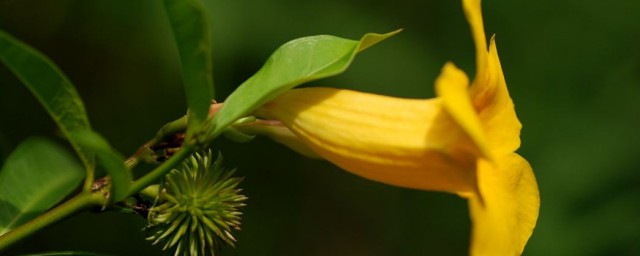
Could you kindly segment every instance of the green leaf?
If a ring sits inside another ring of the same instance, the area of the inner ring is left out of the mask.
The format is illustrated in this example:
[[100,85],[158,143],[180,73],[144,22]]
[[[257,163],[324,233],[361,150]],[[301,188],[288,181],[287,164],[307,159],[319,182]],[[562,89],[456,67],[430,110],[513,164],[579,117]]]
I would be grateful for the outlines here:
[[128,193],[129,188],[132,182],[132,176],[130,171],[126,167],[124,163],[124,157],[113,149],[111,147],[105,139],[97,133],[88,130],[76,133],[71,136],[77,140],[79,144],[94,152],[98,159],[98,163],[103,166],[111,178],[110,199],[111,201],[116,202],[126,198]]
[[23,142],[10,154],[0,172],[0,235],[1,235],[41,214],[59,202],[76,188],[81,182],[83,178],[83,168],[71,154],[64,148],[47,139],[41,138],[29,138]]
[[262,105],[284,92],[303,83],[339,74],[346,70],[351,63],[357,53],[401,31],[398,30],[387,34],[376,34],[370,33],[365,35],[358,41],[326,35],[313,36],[296,39],[283,45],[272,54],[261,69],[236,89],[225,101],[223,107],[214,115],[212,128],[207,137],[212,138],[216,136],[237,119],[247,115]]
[[212,73],[211,46],[211,40],[210,29],[206,17],[205,9],[199,1],[189,0],[164,0],[165,9],[170,22],[180,58],[182,75],[189,111],[189,117],[187,131],[187,142],[193,136],[195,131],[199,128],[208,116],[209,107],[214,96]]
[[[76,90],[69,80],[57,66],[45,56],[36,50],[5,32],[0,30],[0,62],[4,63],[22,82],[36,97],[45,108],[59,127],[64,135],[68,137],[72,133],[76,131],[90,129],[90,126],[83,103]],[[92,154],[79,146],[77,142],[69,138],[71,144],[80,157],[88,173],[88,177],[93,177],[94,160]]]

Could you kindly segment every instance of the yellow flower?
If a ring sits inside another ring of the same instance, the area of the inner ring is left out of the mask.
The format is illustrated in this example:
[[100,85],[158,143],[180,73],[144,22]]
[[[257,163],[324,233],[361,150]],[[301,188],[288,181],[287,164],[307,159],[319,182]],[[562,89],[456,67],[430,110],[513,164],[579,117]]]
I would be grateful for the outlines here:
[[[270,121],[246,124],[242,130],[259,134],[260,127],[274,129],[285,125],[299,140],[287,140],[290,147],[298,141],[323,158],[354,174],[373,180],[397,186],[454,193],[468,199],[473,228],[470,254],[475,255],[520,255],[535,227],[539,206],[539,193],[532,169],[526,160],[514,152],[520,145],[520,125],[506,86],[493,37],[487,47],[480,7],[480,0],[463,0],[464,11],[471,28],[476,48],[477,74],[471,84],[465,73],[449,62],[445,65],[435,83],[437,97],[432,99],[402,99],[347,90],[326,88],[309,88],[290,90],[259,109],[255,114]],[[261,132],[277,139],[279,133]]]

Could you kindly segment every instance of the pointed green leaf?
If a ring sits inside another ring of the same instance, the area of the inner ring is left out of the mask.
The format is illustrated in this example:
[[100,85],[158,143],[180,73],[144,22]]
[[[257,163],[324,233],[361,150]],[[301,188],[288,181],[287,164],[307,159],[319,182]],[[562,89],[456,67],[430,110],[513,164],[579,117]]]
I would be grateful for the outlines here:
[[[36,97],[45,108],[61,130],[64,135],[68,137],[71,133],[76,131],[90,129],[90,126],[82,100],[74,87],[69,80],[57,66],[45,56],[36,50],[5,32],[0,30],[0,61],[9,68]],[[88,172],[93,172],[93,156],[88,152],[78,145],[76,141],[70,139],[71,144],[80,157]]]
[[234,121],[246,115],[283,92],[303,83],[340,74],[350,65],[357,53],[399,32],[399,30],[385,34],[378,34],[370,33],[363,36],[359,41],[346,39],[327,35],[323,35],[300,38],[289,42],[283,45],[272,54],[261,69],[236,89],[225,101],[223,106],[215,115],[212,128],[209,133],[208,137],[215,137]]
[[124,164],[124,157],[112,148],[104,138],[95,132],[89,131],[82,131],[71,135],[77,140],[79,144],[95,153],[98,159],[98,163],[104,168],[111,177],[110,200],[113,202],[117,202],[125,198],[126,198],[129,188],[132,182],[132,177],[131,173]]
[[182,75],[189,111],[189,117],[187,131],[187,139],[192,137],[197,128],[201,126],[203,122],[207,117],[210,104],[214,97],[212,73],[211,46],[211,40],[210,29],[206,17],[205,9],[199,1],[189,0],[164,0],[164,4],[167,15],[170,22],[180,58]]
[[59,202],[76,188],[81,182],[83,178],[83,168],[71,154],[64,148],[47,139],[41,138],[30,138],[23,142],[10,154],[0,172],[0,235],[1,235],[41,214]]

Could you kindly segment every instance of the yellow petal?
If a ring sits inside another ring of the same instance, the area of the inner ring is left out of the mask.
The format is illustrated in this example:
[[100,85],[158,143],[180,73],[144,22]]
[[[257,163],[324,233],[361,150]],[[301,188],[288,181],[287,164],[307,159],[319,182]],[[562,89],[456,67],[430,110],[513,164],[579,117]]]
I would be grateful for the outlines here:
[[488,56],[487,51],[486,36],[485,36],[483,20],[481,10],[481,0],[463,0],[463,7],[465,12],[466,18],[470,25],[473,39],[475,44],[476,54],[476,77],[474,80],[479,81],[486,80],[487,70],[488,69],[487,64]]
[[487,145],[482,126],[471,102],[470,96],[467,90],[469,82],[465,73],[460,70],[451,63],[447,63],[443,68],[441,74],[437,79],[435,83],[436,93],[443,102],[447,111],[458,123],[462,128],[475,143],[475,147],[480,151],[479,153],[486,158],[491,159],[491,153]]
[[289,91],[262,107],[256,114],[262,117],[281,121],[303,141],[319,155],[348,171],[366,178],[393,185],[412,188],[453,192],[462,192],[475,191],[475,155],[467,150],[472,143],[466,134],[443,108],[440,99],[421,100],[396,98],[346,90],[326,88],[304,88]]
[[489,57],[488,79],[483,83],[476,81],[471,88],[471,94],[473,98],[474,105],[483,125],[487,139],[493,152],[497,154],[503,154],[513,152],[519,148],[520,144],[520,131],[522,126],[516,115],[513,102],[509,94],[500,63],[494,38],[492,38],[490,46]]
[[486,255],[490,256],[497,255],[520,255],[533,231],[537,220],[540,202],[539,193],[535,177],[531,168],[527,161],[516,153],[500,156],[494,163],[480,159],[478,163],[477,178],[480,196],[473,196],[469,198],[469,207],[473,225],[471,251],[471,255]]
[[498,56],[494,38],[491,39],[490,50],[487,49],[486,36],[484,31],[480,0],[463,0],[463,5],[467,19],[470,25],[476,49],[476,61],[477,65],[476,76],[470,89],[473,104],[481,120],[489,146],[495,154],[504,154],[510,152],[514,152],[520,145],[520,136],[521,125],[516,116],[513,104],[508,92]]

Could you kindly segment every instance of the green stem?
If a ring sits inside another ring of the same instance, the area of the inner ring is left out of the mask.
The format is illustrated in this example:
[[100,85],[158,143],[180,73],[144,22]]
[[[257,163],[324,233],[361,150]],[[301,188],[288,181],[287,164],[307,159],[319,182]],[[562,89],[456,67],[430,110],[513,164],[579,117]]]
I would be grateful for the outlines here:
[[0,252],[7,248],[9,246],[31,235],[39,230],[79,211],[95,205],[101,205],[104,199],[103,195],[84,192],[49,211],[1,236],[0,237]]
[[150,147],[151,147],[162,141],[167,137],[176,134],[176,133],[185,131],[187,124],[187,117],[186,115],[178,119],[168,123],[161,127],[153,138],[149,141],[143,145],[131,156],[125,160],[125,164],[130,171],[141,161],[141,157],[144,162],[150,153],[154,153],[150,151]]
[[172,135],[178,132],[185,131],[187,126],[188,119],[187,115],[186,115],[182,117],[164,125],[165,126],[161,127],[155,136],[154,139],[159,141],[160,140],[167,136]]
[[134,182],[129,189],[129,196],[133,195],[144,189],[158,180],[172,169],[178,165],[195,151],[195,147],[191,145],[185,145],[182,149],[177,152],[166,161],[156,168],[150,172]]
[[[0,252],[17,242],[54,223],[79,211],[94,206],[99,206],[103,205],[105,198],[100,192],[95,193],[91,193],[94,178],[93,172],[89,172],[85,181],[82,192],[78,195],[30,221],[0,236]],[[185,145],[182,149],[177,152],[166,161],[156,168],[133,183],[128,192],[129,196],[136,194],[151,185],[176,166],[195,151],[196,146],[192,145]],[[185,116],[162,127],[153,139],[147,143],[137,152],[124,163],[131,169],[138,163],[145,148],[153,145],[167,136],[185,130],[187,119]],[[153,194],[152,187],[150,190],[145,192]]]
[[91,191],[95,176],[94,171],[94,170],[87,169],[86,174],[86,175],[83,186],[83,192],[90,193]]
[[128,170],[133,170],[133,169],[140,161],[141,157],[145,157],[145,154],[148,154],[151,146],[155,145],[155,144],[159,141],[155,138],[142,145],[134,154],[125,160],[125,166],[126,166]]

